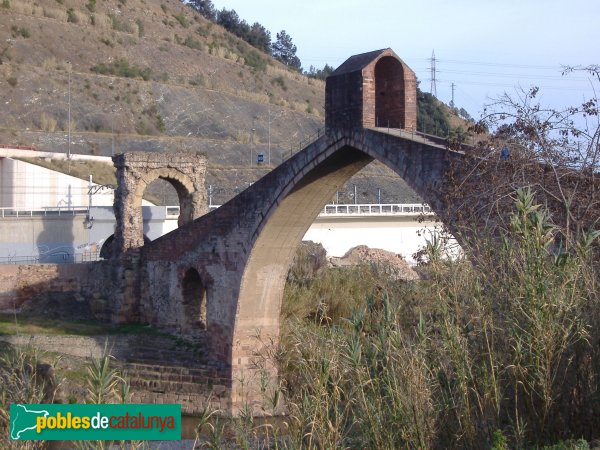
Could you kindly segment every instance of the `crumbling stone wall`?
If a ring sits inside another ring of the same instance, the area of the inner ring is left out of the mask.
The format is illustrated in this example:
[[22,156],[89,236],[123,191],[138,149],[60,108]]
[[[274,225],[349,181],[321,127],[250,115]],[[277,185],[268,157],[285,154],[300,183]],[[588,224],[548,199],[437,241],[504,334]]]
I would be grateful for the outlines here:
[[53,293],[67,293],[71,292],[80,293],[80,286],[85,283],[85,279],[88,275],[89,264],[33,264],[31,265],[0,265],[0,311],[6,311],[19,310],[25,301],[38,296]]
[[115,256],[122,255],[130,250],[139,248],[143,246],[143,225],[141,209],[142,196],[147,186],[153,181],[160,178],[168,181],[173,185],[179,197],[180,207],[179,226],[186,224],[206,213],[208,209],[204,184],[206,169],[206,156],[195,153],[171,153],[143,152],[139,151],[115,155],[113,161],[117,171],[117,189],[115,193],[114,209],[116,219],[115,242]]

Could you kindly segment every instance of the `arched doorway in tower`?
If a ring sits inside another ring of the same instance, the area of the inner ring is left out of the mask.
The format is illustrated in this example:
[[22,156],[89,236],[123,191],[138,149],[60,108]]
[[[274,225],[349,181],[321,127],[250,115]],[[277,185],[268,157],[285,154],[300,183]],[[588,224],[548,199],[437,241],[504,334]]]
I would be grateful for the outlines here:
[[207,329],[206,310],[207,296],[205,287],[198,271],[194,268],[190,268],[185,273],[181,283],[182,305],[182,313],[183,317],[181,322],[182,332],[187,333],[197,331],[198,329],[203,330]]
[[405,92],[404,73],[401,62],[394,57],[388,56],[380,59],[375,66],[375,115],[377,127],[402,128],[406,128],[405,119]]

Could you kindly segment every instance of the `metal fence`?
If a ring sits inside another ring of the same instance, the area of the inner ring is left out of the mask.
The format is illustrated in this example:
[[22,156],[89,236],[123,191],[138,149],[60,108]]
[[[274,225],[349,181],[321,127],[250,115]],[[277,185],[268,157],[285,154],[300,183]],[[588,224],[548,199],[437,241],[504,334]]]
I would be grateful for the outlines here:
[[412,215],[419,214],[432,214],[430,206],[426,204],[418,203],[412,204],[327,204],[319,214],[323,216],[338,215],[399,215],[408,214]]
[[57,216],[63,216],[84,215],[88,213],[88,207],[80,206],[75,207],[50,207],[34,209],[30,208],[23,208],[15,207],[17,208],[10,207],[0,208],[0,218],[21,217],[34,217]]
[[15,265],[38,264],[60,264],[79,263],[99,261],[100,259],[100,251],[91,251],[89,252],[75,253],[61,252],[46,254],[19,256],[12,256],[0,257],[0,264],[4,265],[17,264]]

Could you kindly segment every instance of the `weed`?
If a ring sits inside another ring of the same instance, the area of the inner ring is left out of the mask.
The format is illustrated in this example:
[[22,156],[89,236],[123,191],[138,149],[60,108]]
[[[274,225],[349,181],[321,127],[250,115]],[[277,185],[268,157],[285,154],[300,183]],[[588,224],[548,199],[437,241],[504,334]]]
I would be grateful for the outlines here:
[[136,132],[140,135],[149,135],[150,131],[148,126],[144,120],[140,119],[139,120],[135,127]]
[[44,112],[41,114],[40,121],[40,128],[45,131],[49,132],[53,132],[56,130],[57,122],[56,118],[50,116]]
[[29,30],[25,27],[18,27],[14,25],[11,28],[12,36],[15,37],[20,36],[24,38],[29,38],[31,35]]
[[188,81],[189,84],[193,86],[204,86],[206,85],[206,81],[203,75],[201,74],[195,76]]
[[18,85],[18,80],[16,76],[11,76],[7,78],[7,80],[8,84],[12,87],[16,87],[17,83]]
[[196,30],[196,33],[205,38],[206,38],[209,36],[210,32],[208,27],[199,26]]
[[108,16],[111,20],[111,24],[112,28],[116,31],[129,33],[133,33],[133,29],[131,25],[127,22],[121,20],[115,15],[109,12]]
[[107,38],[100,38],[100,42],[101,42],[105,45],[109,47],[114,48],[114,42]]
[[190,36],[188,36],[182,44],[192,49],[198,50],[202,50],[203,46],[198,40],[196,40]]
[[271,82],[272,85],[278,85],[283,89],[281,90],[287,91],[288,88],[287,87],[285,83],[285,80],[282,75],[279,75],[279,76],[272,79]]
[[140,77],[147,82],[151,77],[152,73],[150,68],[142,68],[134,65],[130,65],[126,59],[123,58],[108,64],[102,63],[93,66],[90,70],[93,72],[105,75],[113,75],[121,77],[133,78]]
[[167,128],[165,124],[165,122],[160,114],[159,113],[156,117],[156,127],[161,134],[164,134]]
[[188,28],[190,24],[189,23],[188,19],[186,17],[183,13],[180,13],[172,15],[183,28]]
[[145,32],[144,24],[142,20],[138,18],[137,20],[136,18],[136,23],[138,27],[138,37],[141,38],[144,36]]
[[260,56],[258,52],[251,50],[244,55],[244,63],[256,71],[265,71],[267,66],[267,60]]
[[0,6],[1,8],[6,9],[10,9],[10,1],[8,0],[3,0]]
[[78,23],[79,21],[79,19],[73,8],[68,8],[66,12],[67,14],[67,22],[72,23]]
[[88,0],[88,1],[85,6],[92,13],[96,11],[96,0]]

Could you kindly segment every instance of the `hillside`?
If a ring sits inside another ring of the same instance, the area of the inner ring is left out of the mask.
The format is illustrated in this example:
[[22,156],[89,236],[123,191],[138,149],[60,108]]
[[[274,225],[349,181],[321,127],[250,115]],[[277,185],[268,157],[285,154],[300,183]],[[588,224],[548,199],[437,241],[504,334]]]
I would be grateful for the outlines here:
[[[0,143],[31,146],[50,151],[66,152],[69,108],[71,112],[71,152],[102,155],[131,150],[171,151],[186,150],[200,151],[208,156],[210,167],[207,183],[215,187],[214,203],[221,203],[266,172],[268,167],[256,167],[256,154],[261,153],[269,160],[269,141],[272,166],[278,164],[284,152],[323,126],[324,83],[291,71],[176,0],[153,1],[147,0],[35,0],[2,0],[0,7],[0,98],[4,109],[0,119]],[[396,175],[378,164],[372,164],[348,184],[341,199],[353,192],[353,184],[357,184],[360,202],[376,201],[377,189],[382,189],[382,201],[419,201]]]

